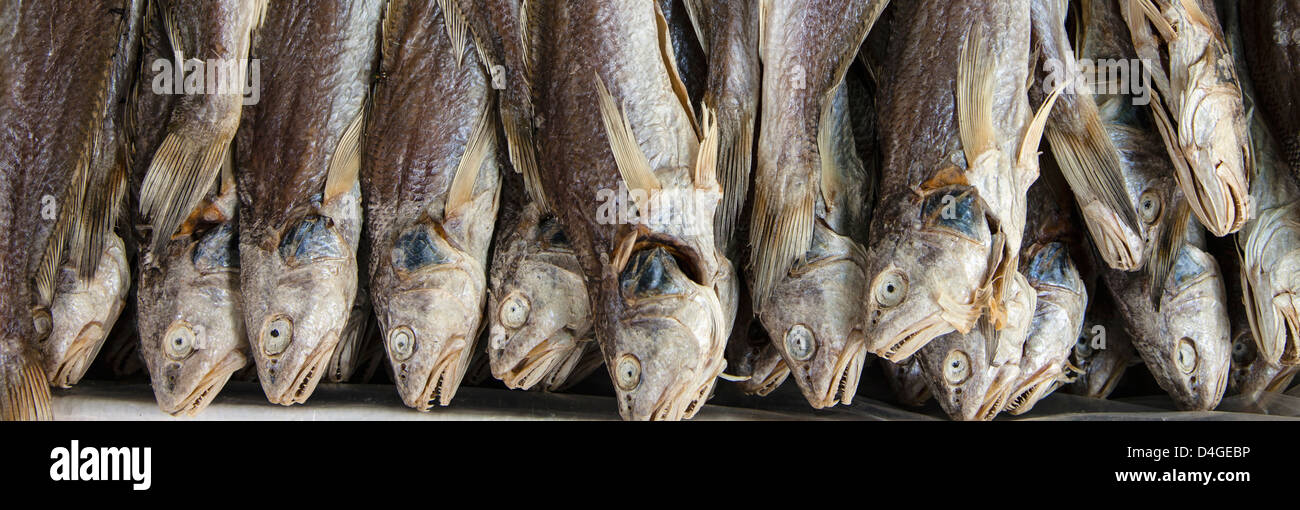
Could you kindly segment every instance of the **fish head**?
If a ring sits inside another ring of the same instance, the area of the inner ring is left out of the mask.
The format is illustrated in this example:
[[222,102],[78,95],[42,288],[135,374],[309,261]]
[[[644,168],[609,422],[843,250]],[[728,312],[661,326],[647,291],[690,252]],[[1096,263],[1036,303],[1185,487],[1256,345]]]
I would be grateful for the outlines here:
[[1078,338],[1087,300],[1087,292],[1064,244],[1055,242],[1034,246],[1028,250],[1025,275],[1029,283],[1037,292],[1035,310],[1019,363],[1021,374],[1014,384],[1011,400],[1007,404],[1006,411],[1017,415],[1026,412],[1039,400],[1055,389],[1064,375],[1065,364]]
[[1013,389],[1013,384],[1020,374],[1018,366],[1012,363],[993,365],[988,362],[987,341],[977,327],[969,333],[949,333],[935,339],[920,350],[917,355],[917,361],[926,378],[930,392],[949,416],[962,421],[990,420],[1002,411]]
[[618,272],[617,323],[612,330],[609,348],[603,349],[606,365],[614,383],[620,414],[627,420],[677,420],[692,417],[711,394],[715,381],[725,367],[723,352],[726,339],[722,305],[715,291],[688,248],[665,241],[639,240]]
[[256,235],[240,235],[241,277],[246,325],[263,390],[271,402],[285,405],[306,402],[326,371],[350,314],[357,284],[357,263],[353,249],[331,216],[308,214],[287,222],[279,233],[263,233]]
[[1269,362],[1266,358],[1258,355],[1255,340],[1249,327],[1239,327],[1234,333],[1232,346],[1230,388],[1251,401],[1258,401],[1265,392],[1283,392],[1295,377],[1300,367],[1289,367]]
[[1220,44],[1211,44],[1197,64],[1192,67],[1188,89],[1183,97],[1183,111],[1177,112],[1179,144],[1193,174],[1200,177],[1186,176],[1198,192],[1189,196],[1194,213],[1217,238],[1238,231],[1248,218],[1248,179],[1253,173],[1247,118],[1231,57],[1220,52],[1216,55],[1213,49],[1222,49]]
[[899,403],[910,406],[917,407],[924,405],[930,398],[930,391],[920,365],[919,360],[920,356],[914,356],[900,363],[886,362],[881,363],[887,382],[894,393]]
[[1300,230],[1277,224],[1281,210],[1271,210],[1262,214],[1246,243],[1246,258],[1241,281],[1245,291],[1245,304],[1251,323],[1257,326],[1256,350],[1260,356],[1269,362],[1290,365],[1300,364],[1300,250],[1287,251],[1285,247],[1300,241]]
[[1170,270],[1168,286],[1161,300],[1159,318],[1163,338],[1154,343],[1154,355],[1163,359],[1161,363],[1147,363],[1153,374],[1178,405],[1185,410],[1210,410],[1217,406],[1226,388],[1230,364],[1231,340],[1224,285],[1217,263],[1212,256],[1191,245],[1184,245]]
[[969,331],[978,317],[980,308],[974,299],[987,278],[993,241],[984,205],[975,188],[968,186],[948,186],[928,193],[915,203],[899,204],[905,211],[893,216],[898,221],[873,239],[867,258],[864,330],[868,350],[888,360],[897,362],[910,356],[936,337],[952,331]]
[[592,325],[588,291],[576,257],[557,221],[552,216],[539,223],[539,235],[512,267],[504,269],[504,278],[490,295],[487,316],[489,331],[489,351],[493,376],[499,379],[512,389],[526,389],[535,385],[572,356],[580,354],[584,349],[579,340],[589,337]]
[[[206,408],[232,375],[248,364],[248,342],[242,314],[239,275],[238,234],[232,221],[210,230],[162,263],[160,268],[143,268],[140,298],[153,302],[140,304],[139,327],[141,337],[140,352],[148,367],[155,396],[161,410],[170,414],[194,416]],[[157,293],[142,289],[152,286],[163,286]]]
[[49,331],[37,344],[43,356],[45,372],[52,386],[65,388],[70,387],[80,380],[96,357],[125,304],[130,285],[130,267],[126,258],[124,245],[119,237],[109,234],[94,276],[89,281],[82,281],[78,276],[78,268],[66,264],[59,269],[56,292],[48,310],[38,310],[37,332]]
[[[782,384],[791,373],[781,353],[771,342],[760,321],[751,320],[744,334],[735,329],[728,345],[728,369],[737,375],[745,377],[739,384],[742,391],[746,394],[765,396],[769,394]],[[734,349],[732,343],[737,343]]]
[[381,268],[372,289],[385,346],[399,392],[406,405],[425,412],[436,405],[446,406],[451,402],[468,368],[478,336],[486,283],[483,268],[479,260],[458,245],[434,221],[421,221],[397,234],[387,258],[387,268]]
[[805,397],[814,408],[830,407],[839,403],[852,404],[867,351],[862,326],[862,296],[865,286],[865,254],[861,247],[848,238],[836,234],[819,222],[814,230],[812,246],[802,264],[796,266],[774,289],[759,317],[768,334]]

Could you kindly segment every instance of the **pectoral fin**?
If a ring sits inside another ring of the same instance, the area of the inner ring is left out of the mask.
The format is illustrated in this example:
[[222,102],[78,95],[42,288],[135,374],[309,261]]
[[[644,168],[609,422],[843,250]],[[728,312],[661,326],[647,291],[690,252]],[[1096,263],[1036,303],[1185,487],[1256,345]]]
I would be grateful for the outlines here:
[[[622,178],[630,190],[642,190],[648,195],[658,191],[661,186],[651,168],[648,160],[641,150],[628,120],[599,75],[593,75],[598,91],[601,116],[610,147]],[[645,213],[649,204],[637,204],[640,211]]]
[[48,380],[36,353],[28,351],[0,358],[0,420],[11,421],[49,420],[53,418],[50,406],[50,396]]
[[483,165],[496,134],[495,125],[491,122],[492,116],[489,109],[485,109],[479,116],[457,168],[448,192],[444,210],[444,217],[450,217],[454,215],[462,208],[471,202],[474,188],[479,172]]
[[1168,216],[1164,218],[1164,222],[1150,263],[1151,287],[1151,302],[1155,310],[1159,312],[1161,300],[1169,274],[1185,242],[1190,213],[1190,209],[1187,199],[1183,197],[1178,199],[1176,205],[1172,210],[1165,212]]
[[357,181],[361,162],[361,153],[367,108],[363,106],[344,131],[331,157],[328,170],[323,201],[327,203],[351,190]]
[[989,151],[996,150],[995,130],[992,116],[994,79],[995,70],[992,61],[991,49],[988,42],[983,35],[983,25],[976,24],[969,32],[960,55],[957,83],[957,112],[960,136],[968,167],[973,167],[982,155]]

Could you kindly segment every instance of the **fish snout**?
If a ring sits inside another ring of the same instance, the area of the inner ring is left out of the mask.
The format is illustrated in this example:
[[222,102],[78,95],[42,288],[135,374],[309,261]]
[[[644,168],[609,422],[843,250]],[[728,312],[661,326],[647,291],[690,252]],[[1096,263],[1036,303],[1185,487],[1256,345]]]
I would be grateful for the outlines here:
[[59,360],[52,370],[47,369],[51,385],[62,388],[68,388],[75,384],[83,377],[102,346],[107,334],[102,324],[98,321],[92,321],[84,325],[62,356],[52,356],[51,360]]
[[1100,254],[1109,267],[1122,271],[1136,271],[1145,265],[1145,244],[1141,234],[1128,228],[1116,212],[1097,201],[1089,204],[1082,210],[1086,225]]

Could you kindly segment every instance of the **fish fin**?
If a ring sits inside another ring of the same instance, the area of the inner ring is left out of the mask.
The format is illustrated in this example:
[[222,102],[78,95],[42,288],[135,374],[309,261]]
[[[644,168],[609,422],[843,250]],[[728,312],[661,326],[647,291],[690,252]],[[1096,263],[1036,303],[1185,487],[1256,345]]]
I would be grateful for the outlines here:
[[984,337],[986,362],[989,366],[993,366],[998,357],[1000,346],[1000,339],[994,321],[987,313],[980,316],[976,323],[980,334]]
[[502,110],[502,120],[503,128],[506,138],[510,160],[516,171],[522,174],[527,194],[538,206],[544,212],[552,210],[543,190],[540,173],[536,159],[536,148],[531,127],[528,122]]
[[1141,232],[1140,222],[1130,201],[1123,180],[1123,167],[1117,150],[1106,131],[1098,110],[1090,97],[1080,96],[1077,104],[1083,105],[1082,112],[1084,124],[1082,133],[1073,133],[1049,124],[1045,133],[1054,156],[1071,187],[1082,187],[1101,200],[1103,204],[1113,210],[1133,232]]
[[831,211],[835,209],[838,202],[835,197],[843,196],[844,190],[844,177],[836,158],[838,152],[835,146],[835,121],[834,96],[846,85],[842,79],[837,86],[831,88],[830,92],[823,97],[822,110],[819,115],[819,122],[816,140],[820,163],[819,174],[819,189],[826,210]]
[[367,115],[367,107],[363,105],[343,133],[330,159],[325,188],[323,202],[327,203],[339,196],[350,191],[358,179],[361,162],[361,152],[364,140],[364,128]]
[[217,177],[229,146],[229,140],[220,140],[201,146],[187,140],[177,133],[169,133],[159,147],[142,182],[139,198],[141,214],[151,221],[154,251],[159,252],[181,223],[199,204]]
[[185,61],[184,57],[185,53],[184,43],[175,16],[170,9],[160,6],[159,10],[162,15],[164,27],[170,44],[174,53],[175,65],[183,66]]
[[492,117],[490,109],[485,109],[479,116],[459,162],[448,192],[444,208],[444,217],[449,217],[471,202],[476,181],[496,134],[495,126],[491,122]]
[[696,187],[705,189],[718,186],[718,175],[717,162],[720,151],[720,135],[718,122],[711,108],[704,106],[702,112],[704,130],[693,171],[692,180]]
[[705,33],[708,28],[707,21],[703,17],[705,12],[705,8],[702,4],[702,0],[682,0],[698,41],[705,55],[709,55],[709,34]]
[[111,234],[125,195],[127,184],[126,162],[122,153],[123,149],[119,147],[115,163],[100,176],[93,176],[88,180],[80,210],[76,211],[78,216],[69,243],[69,259],[77,262],[78,278],[83,281],[88,281],[94,277],[106,246],[106,240]]
[[1035,163],[1038,159],[1040,143],[1052,110],[1064,87],[1063,85],[1052,92],[1033,117],[1020,144],[1017,160],[1020,167],[1024,168]]
[[[660,189],[660,183],[651,168],[648,160],[641,150],[629,121],[598,74],[593,74],[598,90],[599,107],[604,128],[618,169],[623,180],[630,190],[642,190],[651,195]],[[637,204],[642,213],[646,212],[645,208],[649,204]]]
[[758,55],[761,63],[766,55],[765,51],[767,35],[767,18],[768,14],[771,10],[770,4],[771,0],[758,0]]
[[437,3],[443,15],[445,26],[452,43],[455,54],[458,68],[463,63],[464,49],[467,43],[468,35],[468,29],[466,21],[460,10],[459,6],[455,0],[437,0]]
[[739,376],[728,374],[724,371],[717,376],[717,377],[727,381],[734,382],[746,382],[752,379],[752,375]]
[[762,310],[766,300],[779,282],[797,264],[802,261],[811,247],[815,220],[815,201],[818,185],[811,182],[806,182],[796,190],[766,189],[756,189],[752,207],[750,234],[751,251],[750,262],[752,279],[751,294],[755,310]]
[[983,35],[983,26],[978,24],[969,31],[960,55],[957,83],[957,112],[959,123],[960,138],[967,161],[968,170],[974,167],[979,157],[988,151],[997,150],[992,110],[993,105],[994,69],[990,61],[992,51]]
[[1165,41],[1173,41],[1177,36],[1177,31],[1165,18],[1162,13],[1161,9],[1150,0],[1130,0],[1141,8],[1142,12],[1149,21],[1156,29]]
[[671,38],[666,18],[657,2],[652,2],[655,15],[660,54],[672,88],[689,120],[697,140],[702,136],[701,128],[696,119],[693,106],[677,66]]
[[1173,210],[1163,213],[1170,215],[1165,218],[1166,222],[1162,228],[1153,253],[1153,258],[1150,263],[1151,289],[1151,303],[1155,310],[1159,311],[1160,305],[1167,279],[1173,267],[1175,261],[1185,242],[1190,211],[1187,198],[1179,198]]
[[[725,112],[722,117],[716,119],[717,152],[716,157],[716,178],[722,189],[722,205],[715,217],[715,239],[723,246],[729,245],[748,194],[752,167],[755,125],[753,112]],[[709,128],[706,121],[706,141],[701,144],[702,153],[709,138]],[[706,115],[713,116],[711,108],[705,105]]]
[[1087,45],[1090,34],[1088,29],[1092,23],[1092,2],[1095,0],[1077,0],[1074,2],[1069,2],[1067,8],[1075,11],[1077,21],[1074,26],[1074,37],[1073,44],[1074,56],[1076,61],[1083,58],[1083,53]]
[[612,266],[615,273],[621,273],[629,261],[634,250],[637,239],[635,232],[629,232],[620,240],[615,248],[614,255],[612,259]]
[[31,351],[16,353],[15,359],[7,359],[0,363],[0,406],[0,421],[16,421],[49,420],[53,418],[50,403],[50,395],[48,378],[39,360],[39,355]]

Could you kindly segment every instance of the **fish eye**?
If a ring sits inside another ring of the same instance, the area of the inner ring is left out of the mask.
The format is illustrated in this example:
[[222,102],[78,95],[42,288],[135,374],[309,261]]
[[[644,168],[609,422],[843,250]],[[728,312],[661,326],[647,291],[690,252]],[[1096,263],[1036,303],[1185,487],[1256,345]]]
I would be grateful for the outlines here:
[[814,337],[813,333],[805,326],[801,324],[796,324],[789,329],[785,335],[784,341],[787,350],[794,359],[800,361],[805,361],[811,358],[815,350]]
[[964,352],[960,350],[952,350],[948,354],[944,361],[943,367],[943,373],[945,380],[949,383],[954,385],[963,383],[968,379],[971,374],[971,369],[969,356]]
[[881,306],[886,308],[895,306],[902,302],[906,295],[908,287],[907,280],[899,270],[891,270],[878,278],[873,295],[875,299]]
[[412,330],[406,326],[402,326],[395,329],[390,333],[388,341],[390,351],[395,361],[405,361],[411,358],[414,352],[416,340]]
[[1079,358],[1085,358],[1090,357],[1093,353],[1091,346],[1089,344],[1089,338],[1082,336],[1077,340],[1074,351]]
[[1250,336],[1244,335],[1233,342],[1232,356],[1233,361],[1239,364],[1248,364],[1254,361],[1255,355],[1253,340]]
[[528,318],[530,311],[530,304],[528,299],[518,293],[512,293],[502,302],[498,314],[503,325],[512,328],[518,328],[524,325]]
[[36,338],[40,341],[47,339],[52,329],[52,319],[51,314],[48,309],[41,307],[32,311],[33,317],[33,322]]
[[167,330],[162,339],[163,347],[163,352],[170,358],[174,360],[181,360],[189,356],[195,348],[197,339],[194,330],[185,324],[176,324]]
[[639,360],[633,354],[623,354],[616,363],[615,374],[616,384],[625,391],[630,391],[634,389],[639,385],[641,368]]
[[283,316],[279,316],[268,322],[263,331],[261,338],[263,340],[265,352],[269,355],[276,355],[281,353],[286,349],[293,339],[293,322],[287,317]]
[[1198,358],[1197,351],[1194,343],[1190,338],[1184,337],[1179,342],[1177,346],[1175,356],[1176,366],[1185,374],[1190,374],[1196,369]]
[[1145,223],[1153,223],[1158,219],[1161,212],[1162,206],[1159,195],[1154,191],[1146,191],[1139,197],[1139,211]]

